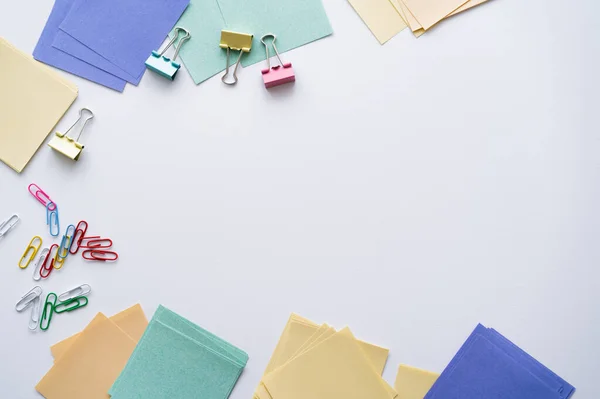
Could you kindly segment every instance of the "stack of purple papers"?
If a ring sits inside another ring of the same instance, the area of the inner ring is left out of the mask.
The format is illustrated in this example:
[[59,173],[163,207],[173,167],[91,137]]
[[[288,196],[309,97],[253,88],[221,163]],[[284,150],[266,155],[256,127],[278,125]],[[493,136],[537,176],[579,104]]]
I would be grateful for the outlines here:
[[446,368],[424,399],[567,399],[574,393],[575,388],[492,328],[487,328],[479,324]]
[[153,50],[157,50],[188,6],[190,0],[55,0],[54,6],[32,56],[37,60],[115,90],[122,92],[127,82],[138,85],[145,71],[145,62]]

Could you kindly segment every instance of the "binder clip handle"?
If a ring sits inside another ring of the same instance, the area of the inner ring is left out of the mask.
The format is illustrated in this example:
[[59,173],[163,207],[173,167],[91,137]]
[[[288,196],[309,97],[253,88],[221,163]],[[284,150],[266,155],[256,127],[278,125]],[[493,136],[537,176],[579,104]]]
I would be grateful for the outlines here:
[[185,33],[181,39],[177,45],[172,60],[176,60],[179,52],[184,42],[190,39],[191,35],[189,31],[182,27],[177,26],[174,30],[174,36],[164,49],[160,52],[159,57],[163,55],[177,40],[180,32]]
[[268,45],[265,41],[266,38],[271,37],[274,39],[271,42],[272,45],[276,56],[282,68],[284,65],[277,48],[276,45],[276,40],[277,36],[276,35],[272,33],[268,33],[261,37],[261,41],[265,47],[266,51],[266,57],[268,65],[267,70],[270,70],[271,68],[269,49]]
[[[77,120],[63,135],[79,143],[79,140],[87,122],[93,118],[94,116],[93,112],[87,108],[81,108],[79,112],[79,117]],[[72,130],[75,130],[75,127],[79,124],[82,126],[78,128],[77,138],[73,138],[70,134]],[[84,113],[86,115],[84,118]]]
[[226,53],[226,70],[225,74],[221,77],[222,82],[228,85],[234,85],[236,84],[238,80],[237,75],[237,70],[241,60],[242,54],[243,56],[243,51],[240,51],[239,54],[237,61],[234,68],[232,76],[233,76],[233,81],[228,81],[226,80],[229,73],[230,64],[229,63],[230,49],[232,48],[228,47],[227,46]]

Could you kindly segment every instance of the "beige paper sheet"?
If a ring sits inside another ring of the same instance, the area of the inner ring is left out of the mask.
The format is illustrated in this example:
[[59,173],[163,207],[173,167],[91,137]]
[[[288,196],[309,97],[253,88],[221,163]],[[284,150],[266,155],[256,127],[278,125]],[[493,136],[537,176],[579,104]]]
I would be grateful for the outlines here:
[[400,365],[398,371],[394,387],[398,395],[397,399],[423,399],[438,378],[439,374],[420,369],[405,365]]
[[19,173],[23,170],[41,145],[77,97],[78,93],[77,87],[28,55],[18,50],[7,41],[0,36],[0,160]]
[[393,6],[390,0],[348,0],[351,5],[379,42],[383,44],[407,27],[407,24]]
[[387,399],[394,398],[396,394],[383,380],[375,371],[349,329],[345,328],[283,366],[264,377],[263,384],[272,399],[365,399]]
[[[112,316],[110,319],[113,322],[131,338],[137,343],[143,334],[148,324],[148,321],[140,305],[137,304]],[[68,350],[81,333],[78,333],[55,344],[50,349],[55,362]]]
[[406,7],[412,14],[424,29],[427,30],[466,3],[469,0],[403,0]]
[[108,391],[125,366],[135,347],[136,343],[115,324],[100,312],[73,343],[69,350],[60,358],[36,386],[36,390],[47,399],[109,399]]

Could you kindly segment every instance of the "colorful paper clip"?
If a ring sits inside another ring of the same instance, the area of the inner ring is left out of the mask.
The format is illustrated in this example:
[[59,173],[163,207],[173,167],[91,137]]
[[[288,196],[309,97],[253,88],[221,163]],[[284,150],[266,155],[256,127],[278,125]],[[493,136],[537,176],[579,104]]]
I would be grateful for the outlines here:
[[94,261],[104,261],[102,262],[111,261],[116,261],[118,258],[118,254],[115,252],[96,249],[89,249],[82,252],[82,257],[87,260]]
[[14,228],[15,228],[18,223],[20,220],[19,216],[16,214],[14,214],[4,221],[0,223],[0,239],[1,239],[6,235]]
[[[180,68],[180,64],[176,60],[180,50],[185,41],[189,40],[192,37],[189,31],[181,27],[175,27],[173,38],[161,52],[156,51],[152,51],[152,53],[146,61],[145,64],[147,68],[170,80],[174,80],[177,73]],[[181,38],[176,46],[175,53],[171,59],[163,55],[177,40],[179,36],[179,32],[181,32],[185,35]]]
[[[18,264],[21,269],[27,268],[31,262],[35,257],[38,251],[42,245],[42,238],[38,236],[34,236],[28,245],[25,251]],[[26,263],[24,265],[23,263],[26,259]]]
[[[57,237],[60,232],[60,228],[58,208],[56,204],[51,202],[46,205],[47,224],[49,228],[50,235]],[[50,209],[53,204],[53,210]]]
[[[270,33],[265,35],[261,38],[261,42],[265,45],[266,52],[267,68],[262,70],[263,79],[266,89],[295,81],[295,75],[291,63],[284,63],[281,58],[276,46],[276,35],[274,34]],[[268,45],[264,40],[268,37],[273,37],[272,44],[273,48],[280,65],[276,65],[271,68],[269,49]]]
[[40,314],[40,309],[42,289],[38,286],[36,286],[21,298],[17,303],[15,307],[17,312],[21,312],[28,308],[28,307],[32,305],[31,315],[28,327],[30,330],[34,330],[37,328]]
[[82,220],[77,224],[76,228],[69,250],[70,254],[76,254],[79,250],[81,244],[85,237],[88,227],[88,223]]
[[[54,204],[52,200],[50,198],[37,184],[33,183],[28,186],[28,190],[40,203],[46,207],[51,203]],[[50,210],[54,210],[52,206]]]
[[41,278],[42,267],[47,261],[50,250],[49,248],[44,248],[40,253],[40,255],[37,260],[34,267],[33,276],[33,280],[38,282]]
[[[57,254],[59,258],[64,259],[69,255],[70,251],[70,246],[71,248],[73,238],[76,232],[76,227],[73,225],[69,225],[65,231],[65,233],[62,237],[60,246]],[[70,234],[68,233],[72,227],[72,233]]]
[[88,299],[84,296],[79,296],[57,304],[54,309],[54,312],[58,314],[65,312],[70,312],[85,306],[88,304]]
[[[81,135],[87,122],[94,117],[93,112],[87,108],[82,108],[79,113],[79,119],[68,129],[66,133],[62,133],[56,132],[54,137],[51,140],[48,145],[53,149],[73,160],[76,161],[78,160],[84,147],[84,145],[79,142]],[[71,132],[78,124],[82,124],[75,139],[69,136]],[[88,116],[84,118],[84,113],[88,114]]]
[[50,326],[57,300],[57,295],[51,292],[47,296],[45,301],[43,307],[42,315],[40,321],[40,330],[46,331]]
[[87,284],[83,284],[63,293],[58,296],[58,299],[60,302],[64,302],[77,297],[84,296],[85,296],[91,292],[91,286]]
[[58,251],[59,245],[55,244],[52,244],[50,248],[40,269],[40,277],[45,279],[49,277],[50,273],[54,270],[54,267],[56,255],[52,255],[54,249],[56,248],[56,251]]
[[[242,55],[251,51],[253,36],[252,34],[241,33],[225,30],[221,31],[220,47],[227,50],[226,61],[226,73],[221,77],[222,82],[228,85],[234,85],[238,82],[237,75],[237,70],[241,60]],[[240,52],[233,73],[233,81],[231,82],[226,81],[229,71],[229,56],[231,50]]]
[[84,237],[79,246],[81,248],[89,249],[100,248],[109,248],[113,246],[113,241],[109,238],[102,238],[99,236],[90,236],[88,237]]

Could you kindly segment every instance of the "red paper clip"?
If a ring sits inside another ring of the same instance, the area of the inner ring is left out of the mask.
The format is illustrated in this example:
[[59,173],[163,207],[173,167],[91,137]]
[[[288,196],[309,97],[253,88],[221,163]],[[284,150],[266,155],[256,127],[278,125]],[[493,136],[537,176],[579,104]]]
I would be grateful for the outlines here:
[[[48,260],[49,260],[52,253],[53,248],[57,248],[58,251],[59,245],[57,244],[53,244],[47,254],[41,266],[39,273],[41,278],[48,278],[54,268],[54,258],[52,258],[50,262],[48,268]],[[44,273],[45,270],[48,273]]]
[[28,190],[40,203],[46,207],[49,203],[50,204],[49,209],[51,211],[55,210],[56,206],[54,202],[50,199],[49,195],[44,192],[37,184],[33,183],[28,186]]
[[82,243],[85,238],[86,233],[88,228],[88,223],[83,220],[77,224],[75,232],[73,236],[69,250],[69,254],[77,254]]
[[[88,237],[84,237],[79,244],[79,248],[91,248],[95,249],[102,248],[108,248],[112,247],[113,243],[110,238],[100,238],[100,236],[90,236]],[[84,245],[83,241],[88,241]]]
[[96,249],[90,249],[83,251],[82,256],[84,259],[94,261],[116,261],[118,258],[118,254],[115,252]]

